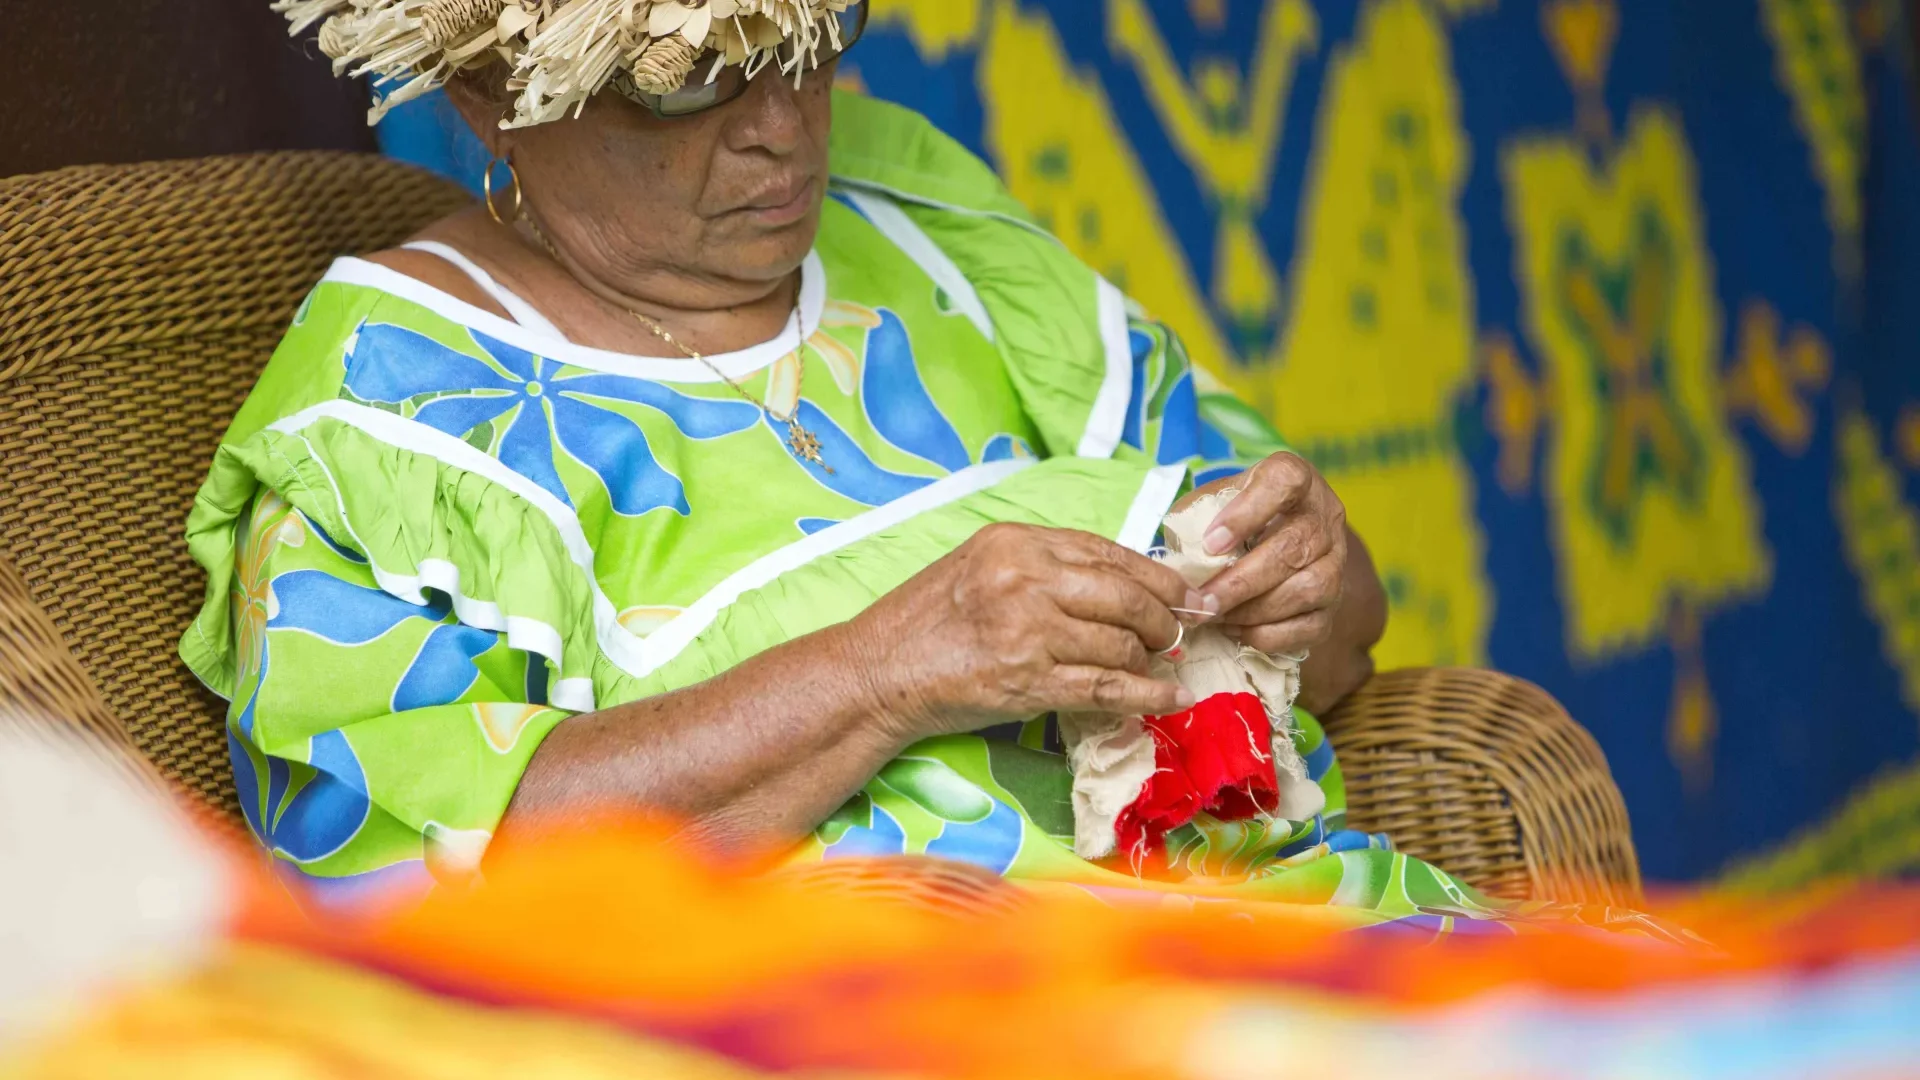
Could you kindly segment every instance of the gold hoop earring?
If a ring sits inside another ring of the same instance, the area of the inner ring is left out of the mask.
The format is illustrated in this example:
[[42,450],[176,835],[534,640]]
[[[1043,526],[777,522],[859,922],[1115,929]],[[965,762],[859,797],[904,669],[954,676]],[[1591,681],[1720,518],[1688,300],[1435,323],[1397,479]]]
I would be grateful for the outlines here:
[[[523,196],[520,179],[510,157],[495,158],[489,162],[483,174],[483,189],[485,205],[491,218],[498,224],[508,225],[518,220],[522,214]],[[495,167],[504,163],[509,172],[511,183],[512,208],[510,214],[504,217],[496,206],[493,181]]]

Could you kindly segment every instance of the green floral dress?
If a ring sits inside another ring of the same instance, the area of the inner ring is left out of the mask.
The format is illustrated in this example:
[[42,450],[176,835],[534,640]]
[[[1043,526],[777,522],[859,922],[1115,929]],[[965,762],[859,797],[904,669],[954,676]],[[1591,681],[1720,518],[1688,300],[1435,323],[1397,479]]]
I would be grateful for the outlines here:
[[[241,804],[260,843],[329,898],[471,875],[537,746],[565,718],[694,685],[762,651],[850,617],[993,521],[1084,529],[1144,551],[1180,491],[1279,448],[1271,429],[1192,370],[1178,341],[1028,222],[980,164],[909,113],[845,97],[836,102],[835,182],[792,321],[774,340],[712,362],[818,435],[826,469],[793,456],[778,425],[698,363],[595,351],[567,341],[510,296],[506,320],[371,263],[344,258],[312,292],[223,443],[188,525],[191,549],[211,574],[206,606],[181,643],[188,665],[232,703],[228,733]],[[1361,923],[1419,919],[1439,930],[1497,909],[1443,873],[1390,851],[1381,839],[1345,830],[1341,772],[1316,723],[1302,715],[1297,745],[1328,798],[1314,820],[1198,821],[1176,833],[1144,883],[1128,866],[1090,864],[1072,855],[1071,776],[1047,721],[920,743],[889,765],[794,854],[799,859],[920,852],[969,861],[1015,878],[1098,893],[1137,888],[1340,906]]]

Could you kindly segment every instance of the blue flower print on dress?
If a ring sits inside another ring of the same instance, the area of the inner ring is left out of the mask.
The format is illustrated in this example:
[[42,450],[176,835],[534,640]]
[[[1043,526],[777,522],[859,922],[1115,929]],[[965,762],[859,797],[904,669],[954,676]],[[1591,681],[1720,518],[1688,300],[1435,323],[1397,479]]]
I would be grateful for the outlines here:
[[1320,783],[1331,770],[1335,762],[1335,753],[1330,741],[1323,739],[1319,744],[1303,755],[1308,779],[1316,784]]
[[[1157,323],[1135,321],[1130,324],[1128,336],[1132,361],[1128,405],[1123,425],[1122,443],[1139,450],[1151,450],[1156,464],[1173,465],[1206,455],[1210,460],[1208,436],[1199,411],[1199,399],[1191,365],[1182,346],[1170,330]],[[1157,445],[1147,446],[1149,426],[1159,421]]]
[[[1130,373],[1129,400],[1122,433],[1122,442],[1138,450],[1151,450],[1157,464],[1166,465],[1182,463],[1203,453],[1204,434],[1192,370],[1184,352],[1172,332],[1160,324],[1136,322],[1128,328],[1132,367]],[[1147,447],[1149,425],[1159,421],[1157,446]]]
[[992,437],[985,446],[980,460],[985,463],[1016,459],[1030,459],[1035,457],[1030,445],[1021,437],[1003,433]]
[[364,772],[343,733],[327,731],[308,740],[308,762],[299,764],[277,757],[264,757],[267,789],[263,797],[258,753],[229,729],[228,746],[233,765],[237,796],[249,827],[267,849],[300,863],[312,863],[339,851],[356,836],[372,812]]
[[555,469],[555,443],[601,480],[617,513],[632,517],[665,507],[684,515],[691,513],[681,481],[659,464],[642,429],[634,420],[601,404],[609,401],[643,405],[668,417],[689,439],[713,439],[748,429],[760,417],[760,410],[747,402],[689,397],[650,380],[591,372],[560,374],[563,366],[474,330],[466,332],[492,363],[468,355],[411,330],[387,324],[363,323],[348,350],[345,390],[362,401],[398,404],[434,395],[419,405],[412,419],[458,438],[510,415],[495,451],[500,461],[571,507],[577,505]]
[[1146,375],[1148,363],[1156,346],[1154,338],[1135,326],[1128,331],[1132,364],[1130,375],[1129,401],[1122,433],[1122,443],[1137,449],[1144,449],[1144,431],[1147,407]]
[[1202,486],[1237,475],[1245,471],[1245,466],[1236,460],[1237,452],[1227,437],[1202,414],[1199,418],[1199,455],[1206,464],[1195,469],[1194,486]]
[[[833,363],[834,353],[845,349],[834,340],[818,333],[810,344],[835,367],[837,384],[845,372],[859,372],[859,397],[867,422],[885,442],[950,474],[973,464],[961,436],[934,401],[922,379],[904,323],[889,309],[856,309],[847,305],[838,322],[867,328],[863,360],[850,353]],[[773,419],[792,410],[801,425],[820,441],[820,463],[796,458],[814,479],[834,492],[866,506],[879,506],[933,483],[933,477],[897,473],[879,466],[859,442],[821,409],[799,396],[799,366],[794,353],[777,362],[769,381],[767,426],[784,444],[789,434],[785,421]]]
[[268,630],[301,630],[338,645],[359,646],[383,636],[411,618],[439,624],[428,634],[392,695],[391,707],[395,713],[457,702],[480,676],[475,660],[499,642],[497,633],[445,621],[452,607],[448,601],[436,594],[430,604],[422,608],[378,590],[346,582],[319,570],[297,570],[275,578],[272,586],[278,610],[268,624]]
[[[228,735],[238,795],[248,824],[266,847],[298,863],[312,863],[344,848],[366,823],[372,809],[364,771],[345,734],[335,730],[309,738],[305,763],[259,754],[245,741],[254,738],[258,700],[271,660],[271,636],[263,634],[258,681]],[[443,597],[424,607],[312,570],[298,570],[273,578],[268,631],[303,631],[336,645],[353,646],[377,640],[413,618],[434,624],[393,693],[390,706],[397,712],[458,702],[480,676],[475,660],[498,643],[498,634],[446,621],[451,605]],[[262,793],[262,760],[266,790]]]
[[[1236,457],[1237,451],[1225,434],[1201,415],[1199,432],[1200,442],[1200,453],[1207,461],[1222,462],[1230,461]],[[1196,398],[1196,413],[1198,411]]]
[[903,854],[912,846],[900,818],[877,802],[896,796],[913,805],[896,808],[917,818],[923,814],[939,824],[939,831],[922,848],[927,855],[967,862],[1004,875],[1021,851],[1025,829],[1024,820],[1017,809],[987,792],[937,757],[907,755],[886,764],[868,788],[847,803],[817,830],[827,858],[864,857]]
[[[273,822],[268,837],[271,848],[300,863],[313,863],[342,849],[364,825],[372,809],[363,770],[344,733],[331,730],[312,737],[305,766],[279,758],[270,758],[265,807]],[[305,781],[289,799],[295,780]]]
[[1023,817],[1011,806],[987,792],[946,762],[934,757],[902,756],[881,769],[875,783],[892,790],[941,823],[940,832],[923,849],[928,855],[968,862],[1002,874],[1012,865],[1020,850],[1024,833]]
[[1197,469],[1194,474],[1194,486],[1203,487],[1220,480],[1229,479],[1242,473],[1246,470],[1238,464],[1231,464]]
[[869,805],[870,819],[867,825],[855,824],[845,830],[839,838],[825,848],[823,857],[829,859],[885,856],[903,854],[906,846],[905,832],[897,820],[882,807]]
[[868,332],[861,392],[863,404],[872,427],[891,445],[953,473],[972,464],[964,442],[929,393],[919,371],[907,329],[897,314],[883,308],[878,310],[880,324]]
[[1018,856],[1024,835],[1024,824],[1020,814],[1006,803],[995,800],[989,816],[976,822],[949,822],[944,825],[941,834],[926,845],[925,851],[928,855],[970,863],[1004,876]]
[[[880,506],[933,483],[933,478],[894,473],[877,465],[858,442],[812,402],[801,399],[797,407],[798,422],[819,440],[821,464],[795,458],[816,481],[836,493],[867,506]],[[785,443],[789,427],[769,414],[765,418],[765,426]]]
[[1181,373],[1166,396],[1156,457],[1157,465],[1177,464],[1199,455],[1202,450],[1202,435],[1197,396],[1191,371]]

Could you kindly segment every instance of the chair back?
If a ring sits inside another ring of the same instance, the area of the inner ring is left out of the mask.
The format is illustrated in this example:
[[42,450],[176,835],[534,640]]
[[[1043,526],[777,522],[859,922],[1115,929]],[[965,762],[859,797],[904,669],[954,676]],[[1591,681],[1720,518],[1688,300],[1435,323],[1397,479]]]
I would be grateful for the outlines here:
[[222,434],[303,298],[334,257],[392,246],[468,199],[447,181],[372,155],[303,152],[75,168],[0,180],[0,559],[11,561],[135,745],[166,774],[219,809],[237,813],[224,732],[224,703],[200,686],[175,654],[178,637],[202,605],[206,579],[184,548],[184,520]]
[[1491,895],[1518,899],[1537,898],[1631,907],[1643,901],[1641,876],[1625,802],[1597,742],[1544,689],[1492,670],[1432,668],[1380,673],[1325,719],[1326,731],[1338,754],[1348,795],[1350,828],[1388,834],[1400,850],[1444,868]]

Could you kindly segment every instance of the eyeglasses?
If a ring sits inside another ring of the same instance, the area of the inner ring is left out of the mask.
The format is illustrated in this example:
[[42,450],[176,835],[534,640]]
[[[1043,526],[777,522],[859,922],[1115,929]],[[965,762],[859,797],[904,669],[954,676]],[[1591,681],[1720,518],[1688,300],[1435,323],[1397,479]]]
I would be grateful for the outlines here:
[[[793,59],[790,50],[798,47],[790,43],[750,76],[741,64],[725,64],[720,54],[709,48],[695,62],[687,85],[664,95],[639,90],[626,69],[618,69],[608,86],[622,96],[648,109],[660,120],[687,117],[728,103],[744,95],[752,78],[771,67],[779,74],[791,74],[793,69],[782,67]],[[854,45],[864,33],[870,0],[856,0],[845,9],[825,16],[837,23],[837,46],[832,27],[826,31],[811,56],[801,58],[799,71],[805,74],[836,60]]]

